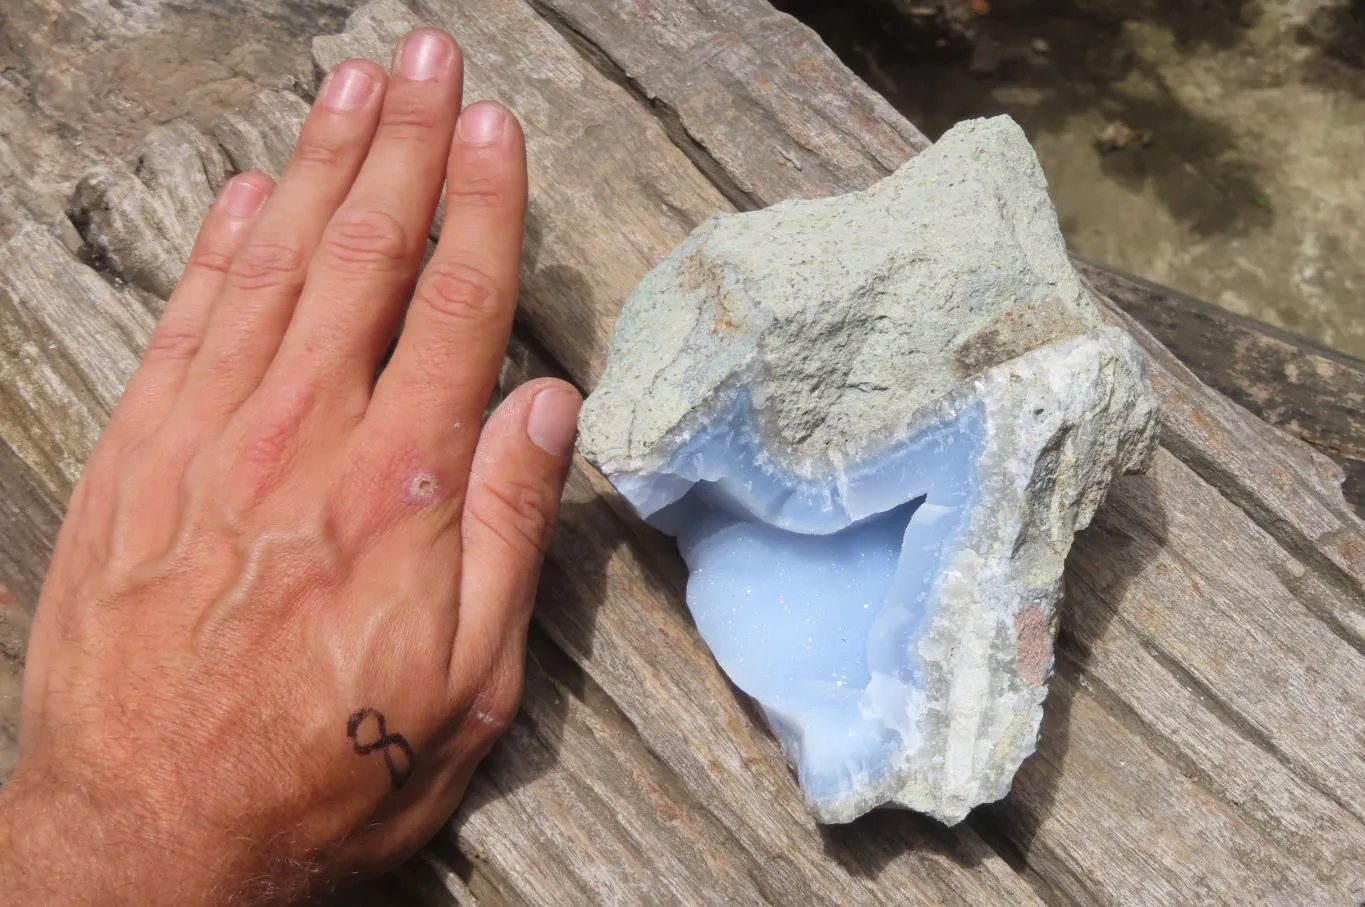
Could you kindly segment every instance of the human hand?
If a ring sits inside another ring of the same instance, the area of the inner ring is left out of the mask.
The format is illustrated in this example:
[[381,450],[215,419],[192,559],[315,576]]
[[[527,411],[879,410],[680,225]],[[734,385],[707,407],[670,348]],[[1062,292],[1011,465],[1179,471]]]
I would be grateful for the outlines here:
[[[391,78],[372,62],[348,61],[328,77],[278,187],[258,172],[236,177],[220,194],[147,352],[73,494],[35,619],[26,667],[18,769],[0,797],[0,903],[265,903],[307,897],[348,874],[381,871],[413,851],[445,822],[520,699],[527,622],[573,443],[579,396],[565,383],[547,379],[518,388],[480,428],[512,324],[526,195],[525,145],[517,120],[497,104],[478,103],[461,114],[460,50],[444,33],[420,29],[401,43]],[[418,279],[420,259],[445,178],[447,208],[440,244]],[[411,297],[402,334],[387,368],[374,376]]]

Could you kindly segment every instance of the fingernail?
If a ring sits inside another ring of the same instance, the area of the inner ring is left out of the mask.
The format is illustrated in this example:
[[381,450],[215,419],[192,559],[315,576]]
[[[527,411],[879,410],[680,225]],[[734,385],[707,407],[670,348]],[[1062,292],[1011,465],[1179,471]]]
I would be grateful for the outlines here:
[[506,111],[500,105],[490,102],[481,102],[467,108],[460,116],[457,123],[457,135],[466,144],[479,145],[491,143],[501,137],[505,128],[507,117]]
[[355,66],[344,66],[334,71],[328,78],[321,94],[321,101],[324,106],[335,110],[348,111],[360,108],[368,101],[375,83],[373,78],[365,69]]
[[552,386],[537,393],[532,402],[527,424],[527,433],[531,441],[546,452],[558,457],[566,457],[571,453],[577,430],[577,420],[581,399],[575,391],[561,386]]
[[231,216],[240,219],[251,217],[260,209],[266,197],[266,193],[247,179],[239,177],[231,181],[223,194],[222,203],[223,210]]
[[399,46],[393,69],[409,80],[420,81],[436,78],[449,63],[453,56],[450,41],[437,33],[424,31],[413,33],[407,36]]

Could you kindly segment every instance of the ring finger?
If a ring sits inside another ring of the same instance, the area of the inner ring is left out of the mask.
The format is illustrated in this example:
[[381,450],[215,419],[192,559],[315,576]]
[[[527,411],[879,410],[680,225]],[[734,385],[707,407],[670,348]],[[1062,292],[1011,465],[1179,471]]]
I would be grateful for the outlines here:
[[376,128],[386,77],[381,67],[367,61],[348,61],[333,71],[320,90],[318,100],[303,127],[292,159],[241,250],[229,267],[219,299],[214,304],[202,348],[193,363],[179,404],[200,421],[224,422],[257,387],[273,359],[291,319],[311,260],[325,227],[350,188],[367,153]]

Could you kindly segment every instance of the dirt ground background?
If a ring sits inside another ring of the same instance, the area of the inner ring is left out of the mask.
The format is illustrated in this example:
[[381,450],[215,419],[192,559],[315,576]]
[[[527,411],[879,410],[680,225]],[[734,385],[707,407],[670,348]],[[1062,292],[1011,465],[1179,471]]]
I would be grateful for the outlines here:
[[[1039,150],[1069,240],[1077,252],[1365,358],[1365,0],[974,0],[973,41],[952,42],[903,13],[918,0],[779,0],[779,5],[806,20],[855,69],[933,138],[963,117],[1009,112],[1023,125]],[[311,82],[308,36],[339,29],[357,0],[6,0],[0,7],[0,188],[10,175],[54,198],[64,197],[93,156],[130,155],[149,126],[182,116],[202,126],[263,88]]]
[[936,4],[914,0],[778,0],[778,5],[811,23],[850,66],[934,139],[959,119],[1007,112],[1019,120],[1037,147],[1069,242],[1078,253],[1319,341],[1355,356],[1365,358],[1365,3],[1360,0],[975,0],[974,40],[942,42],[942,33],[903,11]]

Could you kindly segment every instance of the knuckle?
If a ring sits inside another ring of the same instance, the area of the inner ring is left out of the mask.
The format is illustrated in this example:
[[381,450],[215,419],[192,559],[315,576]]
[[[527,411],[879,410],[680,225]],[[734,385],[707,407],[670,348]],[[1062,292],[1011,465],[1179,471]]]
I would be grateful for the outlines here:
[[299,143],[295,150],[291,165],[301,165],[305,168],[330,171],[343,165],[356,155],[360,142],[359,137],[352,135],[347,136],[322,134],[309,136]]
[[203,335],[198,331],[163,321],[153,332],[144,355],[144,361],[188,361],[196,355],[202,345]]
[[440,317],[458,321],[475,320],[491,316],[498,310],[502,293],[496,282],[485,272],[473,266],[449,260],[436,259],[429,264],[423,276],[418,293],[418,303]]
[[447,207],[497,208],[507,205],[511,197],[511,185],[504,168],[498,166],[491,161],[476,159],[460,170],[455,178],[447,183]]
[[227,274],[234,260],[233,249],[226,244],[222,243],[207,242],[195,249],[189,265],[190,268],[218,274]]
[[481,482],[476,491],[472,489],[466,503],[466,516],[497,537],[510,549],[520,554],[542,554],[549,543],[550,506],[546,495],[540,487],[515,477],[509,477],[500,482]]
[[249,473],[258,474],[276,471],[286,458],[291,440],[291,433],[288,428],[276,422],[258,426],[244,439],[239,460]]
[[342,267],[370,270],[392,270],[402,265],[410,256],[411,245],[407,231],[393,214],[378,208],[361,208],[341,212],[328,228],[323,240],[323,246],[331,260]]
[[296,450],[305,420],[312,410],[315,394],[306,384],[278,390],[262,409],[245,422],[236,452],[233,475],[248,501],[256,500],[270,490],[285,473]]
[[234,289],[245,292],[296,286],[301,284],[305,266],[303,251],[297,247],[281,241],[257,240],[247,244],[236,257],[229,269],[229,282]]
[[403,139],[416,137],[425,138],[438,129],[447,115],[439,104],[434,104],[425,91],[399,91],[392,92],[381,113],[379,131],[382,137]]
[[469,711],[468,721],[486,741],[496,739],[513,723],[520,708],[524,690],[524,672],[518,666],[514,669],[500,670],[492,677]]

